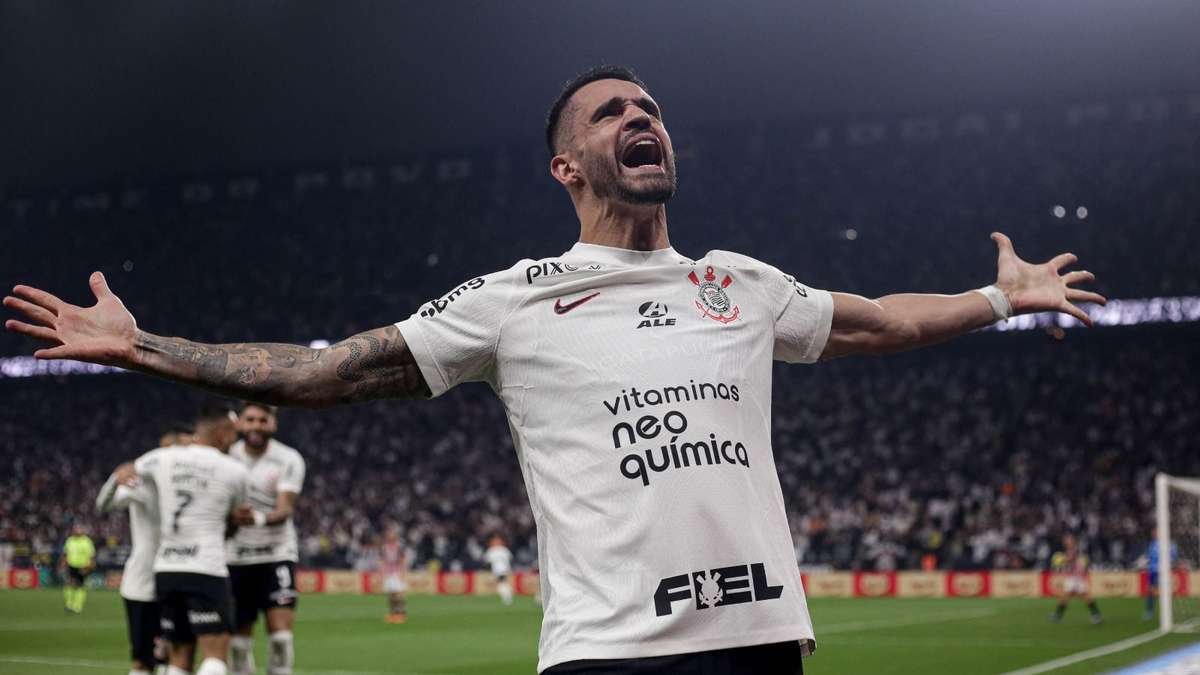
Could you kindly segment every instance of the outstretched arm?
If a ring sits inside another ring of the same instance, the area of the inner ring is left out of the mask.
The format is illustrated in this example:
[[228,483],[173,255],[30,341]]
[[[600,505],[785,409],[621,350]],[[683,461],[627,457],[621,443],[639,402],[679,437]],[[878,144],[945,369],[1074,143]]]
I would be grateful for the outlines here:
[[[856,354],[883,354],[899,352],[943,341],[995,322],[997,317],[991,303],[982,293],[972,291],[955,295],[913,294],[890,295],[874,300],[851,294],[833,293],[834,307],[831,332],[821,360]],[[1073,288],[1071,284],[1094,281],[1094,274],[1084,271],[1060,273],[1063,268],[1076,262],[1074,254],[1064,253],[1043,264],[1036,265],[1020,260],[1007,236],[993,232],[992,237],[998,247],[998,270],[996,286],[1010,305],[1012,315],[1046,311],[1066,312],[1090,327],[1091,321],[1087,314],[1073,303],[1083,301],[1104,304],[1106,298],[1096,293]]]
[[89,281],[97,303],[87,308],[72,305],[47,292],[27,286],[15,286],[12,296],[4,297],[4,305],[23,314],[27,321],[7,320],[6,329],[33,337],[51,345],[34,353],[40,359],[74,359],[135,370],[213,391],[218,394],[278,405],[319,407],[384,398],[412,398],[428,396],[429,390],[410,350],[395,325],[364,332],[322,349],[286,344],[266,343],[213,345],[151,334],[137,328],[136,322],[117,296],[110,291],[102,274],[96,271]]

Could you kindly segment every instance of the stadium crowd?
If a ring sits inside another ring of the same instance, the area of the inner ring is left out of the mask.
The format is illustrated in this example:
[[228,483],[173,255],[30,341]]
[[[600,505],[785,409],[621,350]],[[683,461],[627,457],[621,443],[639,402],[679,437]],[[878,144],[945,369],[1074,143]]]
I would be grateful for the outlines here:
[[[1187,448],[1200,430],[1200,387],[1191,373],[1198,372],[1197,329],[1106,329],[1114,334],[1083,335],[1072,330],[1062,342],[1043,333],[971,335],[960,344],[893,358],[783,368],[777,373],[774,425],[775,453],[800,564],[845,569],[1044,567],[1064,532],[1081,535],[1096,565],[1129,567],[1143,549],[1152,525],[1152,475],[1157,470],[1200,476],[1200,457]],[[433,561],[448,569],[476,569],[488,537],[499,532],[508,538],[520,565],[532,565],[537,557],[533,524],[502,410],[484,387],[467,387],[431,403],[382,403],[319,412],[284,411],[279,437],[303,452],[309,475],[296,514],[303,565],[350,568],[365,563],[387,524],[400,523],[419,566]],[[45,562],[73,522],[87,522],[100,545],[101,565],[119,563],[126,530],[123,517],[100,518],[91,509],[94,493],[114,465],[153,447],[164,424],[186,417],[196,395],[140,376],[108,375],[0,383],[7,402],[0,414],[0,443],[11,468],[0,480],[0,539]]]
[[[1096,564],[1130,566],[1149,535],[1154,470],[1200,475],[1200,458],[1187,444],[1200,433],[1200,391],[1194,327],[1068,331],[1067,336],[982,334],[915,355],[779,369],[773,422],[776,454],[800,564],[846,569],[1044,567],[1062,532],[1081,533]],[[1128,130],[1116,121],[1064,131],[1029,123],[1019,130],[938,140],[804,148],[811,134],[791,127],[760,126],[684,131],[677,136],[681,192],[670,208],[678,250],[693,255],[718,247],[758,256],[814,286],[873,295],[902,290],[950,293],[988,283],[995,267],[988,231],[1002,228],[1031,260],[1070,248],[1100,277],[1096,290],[1114,298],[1200,294],[1200,153],[1195,153],[1195,117]],[[338,338],[407,317],[422,302],[471,277],[569,248],[575,229],[568,204],[546,176],[542,156],[503,148],[471,153],[471,169],[441,176],[430,167],[410,182],[379,178],[359,184],[314,181],[304,190],[269,177],[246,198],[196,192],[185,179],[103,208],[52,195],[32,199],[30,208],[8,208],[0,265],[10,276],[84,302],[86,272],[101,268],[146,329],[211,341],[300,341]],[[533,524],[502,410],[485,387],[465,387],[429,404],[377,404],[319,412],[285,411],[279,437],[305,454],[309,476],[298,505],[302,565],[349,567],[362,563],[388,523],[400,523],[419,563],[475,569],[489,534],[504,533],[522,567],[536,560]],[[18,560],[49,561],[73,521],[87,522],[100,545],[100,565],[120,564],[126,531],[122,517],[99,518],[90,507],[95,491],[115,464],[151,448],[168,423],[189,417],[196,394],[139,376],[0,379],[0,449],[10,469],[0,476],[0,542],[12,543]],[[2,334],[0,354],[28,354],[30,343]]]

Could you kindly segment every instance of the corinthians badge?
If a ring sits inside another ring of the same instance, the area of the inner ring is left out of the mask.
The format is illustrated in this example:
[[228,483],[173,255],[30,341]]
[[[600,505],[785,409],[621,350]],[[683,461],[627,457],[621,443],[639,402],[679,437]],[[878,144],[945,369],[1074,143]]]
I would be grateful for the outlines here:
[[740,310],[738,306],[732,304],[725,290],[733,283],[732,276],[726,275],[718,284],[713,267],[708,266],[702,281],[693,269],[687,276],[691,282],[698,287],[697,298],[695,304],[705,317],[710,318],[723,324],[727,324],[739,318]]

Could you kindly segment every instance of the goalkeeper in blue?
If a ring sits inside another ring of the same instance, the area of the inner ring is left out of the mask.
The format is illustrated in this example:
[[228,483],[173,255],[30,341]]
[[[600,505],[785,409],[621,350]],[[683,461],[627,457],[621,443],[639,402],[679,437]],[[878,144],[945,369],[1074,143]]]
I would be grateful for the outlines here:
[[[1145,609],[1142,620],[1152,620],[1155,615],[1155,601],[1159,594],[1159,569],[1160,561],[1158,537],[1158,531],[1155,527],[1150,542],[1143,556],[1139,561],[1148,573],[1148,585],[1145,600]],[[1177,547],[1173,541],[1169,546],[1169,561],[1167,567],[1168,575],[1173,567],[1177,557]]]

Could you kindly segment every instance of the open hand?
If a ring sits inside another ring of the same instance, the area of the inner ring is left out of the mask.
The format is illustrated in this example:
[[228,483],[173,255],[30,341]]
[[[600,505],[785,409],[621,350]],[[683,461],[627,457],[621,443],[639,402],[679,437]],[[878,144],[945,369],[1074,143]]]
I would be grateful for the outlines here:
[[1090,327],[1093,323],[1087,314],[1073,302],[1090,302],[1102,305],[1106,304],[1106,299],[1097,293],[1071,288],[1072,284],[1087,283],[1095,280],[1095,276],[1089,271],[1073,271],[1060,274],[1063,268],[1077,262],[1077,257],[1071,253],[1063,253],[1042,264],[1032,264],[1018,257],[1009,238],[1002,233],[994,232],[990,237],[998,245],[998,274],[996,284],[1008,297],[1014,315],[1046,311],[1055,311],[1069,314]]
[[3,305],[22,314],[26,321],[12,319],[5,321],[5,329],[47,342],[50,346],[34,352],[34,356],[40,359],[71,359],[127,368],[133,364],[135,352],[136,321],[117,296],[111,292],[102,273],[95,272],[90,276],[89,283],[97,302],[91,307],[79,307],[66,302],[48,292],[28,286],[18,285],[3,300]]

